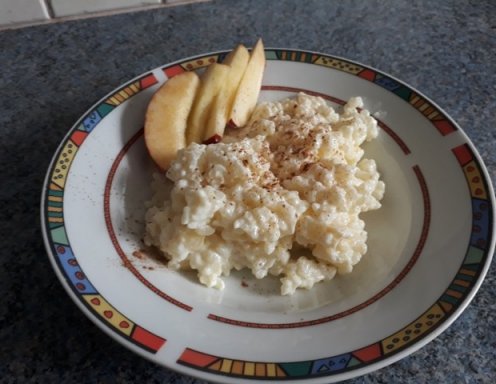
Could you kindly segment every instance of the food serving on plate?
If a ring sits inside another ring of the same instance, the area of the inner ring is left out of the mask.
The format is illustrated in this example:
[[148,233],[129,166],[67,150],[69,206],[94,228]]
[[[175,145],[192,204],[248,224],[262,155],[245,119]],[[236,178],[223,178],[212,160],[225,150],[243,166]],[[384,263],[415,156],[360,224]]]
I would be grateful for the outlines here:
[[[168,260],[168,266],[174,269],[191,268],[198,271],[199,281],[209,287],[224,288],[222,277],[229,275],[231,270],[247,268],[259,279],[268,275],[281,276],[281,294],[293,294],[297,288],[310,288],[319,281],[332,279],[336,274],[349,273],[367,251],[367,233],[360,213],[380,208],[385,186],[381,180],[374,160],[363,158],[362,144],[378,136],[377,122],[363,106],[361,98],[352,98],[338,113],[321,98],[301,93],[294,98],[256,105],[260,89],[265,61],[263,45],[260,40],[250,54],[242,45],[228,55],[223,63],[211,65],[199,80],[195,73],[189,72],[173,77],[160,88],[150,102],[145,122],[145,141],[152,158],[166,173],[167,179],[157,175],[152,186],[154,194],[147,210],[145,243],[160,249]],[[170,180],[173,184],[171,192],[166,194]],[[237,128],[224,131],[226,125]]]

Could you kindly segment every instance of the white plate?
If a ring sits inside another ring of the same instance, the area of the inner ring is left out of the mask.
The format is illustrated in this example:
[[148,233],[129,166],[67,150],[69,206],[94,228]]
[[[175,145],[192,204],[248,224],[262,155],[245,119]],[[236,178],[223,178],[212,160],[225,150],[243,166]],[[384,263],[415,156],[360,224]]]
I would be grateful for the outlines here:
[[101,100],[80,119],[65,137],[54,157],[46,178],[42,199],[42,219],[45,244],[55,271],[73,300],[92,321],[124,346],[150,360],[185,374],[223,383],[288,380],[312,383],[326,383],[358,376],[389,364],[411,353],[437,336],[456,319],[474,296],[487,271],[494,248],[494,195],[487,172],[478,154],[463,131],[433,102],[398,80],[360,64],[318,53],[268,48],[261,100],[272,100],[289,96],[301,90],[322,96],[337,106],[352,96],[363,96],[367,108],[375,113],[382,129],[379,138],[366,146],[367,156],[375,158],[386,185],[386,193],[381,210],[364,215],[369,235],[369,251],[353,273],[318,285],[310,291],[301,290],[291,297],[279,297],[277,280],[269,278],[259,282],[245,273],[236,273],[226,279],[226,288],[223,292],[201,286],[192,275],[170,271],[159,261],[140,258],[136,251],[142,247],[144,201],[150,197],[150,179],[154,169],[144,147],[142,131],[144,113],[150,97],[166,78],[186,70],[199,70],[211,62],[222,59],[225,53],[213,53],[179,61],[151,71],[127,83]]

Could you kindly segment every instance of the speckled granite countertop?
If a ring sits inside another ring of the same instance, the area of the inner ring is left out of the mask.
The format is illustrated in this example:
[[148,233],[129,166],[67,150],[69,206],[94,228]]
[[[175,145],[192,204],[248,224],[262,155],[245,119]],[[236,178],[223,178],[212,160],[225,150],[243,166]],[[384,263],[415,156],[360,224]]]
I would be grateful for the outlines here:
[[[293,0],[289,1],[219,1],[7,31],[0,32],[0,62],[1,196],[0,317],[0,383],[201,383],[162,368],[134,355],[106,336],[83,315],[63,290],[46,257],[39,225],[39,202],[42,182],[51,157],[63,136],[81,114],[103,95],[134,76],[165,63],[197,53],[230,48],[240,41],[249,44],[262,35],[267,46],[299,48],[320,51],[356,60],[387,72],[407,82],[438,102],[463,128],[479,150],[494,182],[496,177],[496,130],[494,126],[496,106],[496,3],[492,1],[348,1],[344,2]],[[348,383],[493,383],[496,377],[496,303],[496,270],[493,264],[478,294],[468,308],[450,328],[427,346],[397,363]]]

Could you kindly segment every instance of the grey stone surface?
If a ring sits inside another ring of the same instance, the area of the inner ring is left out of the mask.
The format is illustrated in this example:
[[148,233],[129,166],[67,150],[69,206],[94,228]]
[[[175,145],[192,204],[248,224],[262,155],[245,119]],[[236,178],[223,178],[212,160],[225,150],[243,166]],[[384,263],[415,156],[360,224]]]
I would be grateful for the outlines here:
[[[250,45],[261,35],[267,46],[315,50],[352,59],[388,72],[415,87],[433,99],[460,124],[479,150],[494,182],[496,178],[496,133],[495,122],[496,100],[496,3],[492,1],[406,1],[350,1],[227,1],[218,1],[0,32],[0,105],[1,213],[0,232],[2,247],[0,253],[0,383],[201,383],[157,366],[131,353],[106,336],[85,318],[65,293],[52,270],[44,251],[39,223],[39,201],[43,178],[52,155],[63,136],[80,115],[101,97],[128,79],[167,62],[198,53],[230,48],[240,41]],[[493,383],[496,378],[496,320],[495,316],[496,272],[494,263],[472,304],[450,328],[428,345],[397,363],[349,382],[354,383]]]

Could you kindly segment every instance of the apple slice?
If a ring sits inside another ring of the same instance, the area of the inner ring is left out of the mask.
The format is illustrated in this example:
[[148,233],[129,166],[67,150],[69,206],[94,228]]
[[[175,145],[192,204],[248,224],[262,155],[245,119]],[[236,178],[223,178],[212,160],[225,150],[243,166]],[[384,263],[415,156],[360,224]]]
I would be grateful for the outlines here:
[[230,117],[228,123],[229,127],[242,127],[247,123],[257,103],[260,92],[265,65],[265,54],[262,39],[259,39],[256,44],[251,53],[250,59],[247,65],[245,72],[237,90],[230,113]]
[[239,45],[227,55],[223,63],[229,65],[230,69],[223,86],[215,98],[213,102],[205,131],[203,137],[203,141],[209,141],[212,137],[217,136],[222,137],[230,114],[232,104],[240,82],[247,66],[249,59],[249,53],[245,46]]
[[207,124],[209,113],[215,97],[219,92],[222,87],[229,72],[230,67],[224,64],[214,63],[207,67],[207,69],[200,78],[200,86],[194,101],[193,106],[188,121],[188,126],[186,132],[186,142],[188,146],[192,142],[201,143],[203,140],[205,128]]
[[192,107],[194,99],[200,83],[198,75],[194,72],[185,72],[168,79],[163,85],[153,96],[148,106],[145,118],[144,137],[146,146],[152,158],[159,167],[163,170],[167,169],[176,156],[177,151],[185,147],[186,143],[185,135],[187,124],[188,116]]

